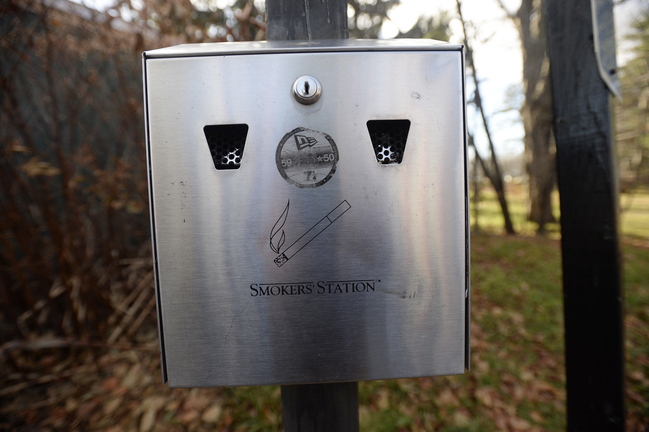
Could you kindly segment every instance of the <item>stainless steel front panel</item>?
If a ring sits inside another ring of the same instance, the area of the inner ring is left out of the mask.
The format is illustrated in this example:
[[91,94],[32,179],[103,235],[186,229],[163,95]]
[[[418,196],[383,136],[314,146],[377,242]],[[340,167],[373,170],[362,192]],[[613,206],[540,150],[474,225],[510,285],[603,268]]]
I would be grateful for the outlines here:
[[[151,200],[161,339],[170,387],[256,385],[366,380],[462,373],[466,362],[467,232],[463,73],[462,51],[456,47],[423,47],[391,49],[385,42],[368,51],[355,45],[318,52],[265,49],[237,54],[193,47],[145,54],[145,76]],[[204,125],[247,124],[248,130],[239,169],[216,169],[204,133]],[[379,164],[367,129],[368,120],[407,119],[411,121],[401,164]],[[313,76],[321,83],[322,95],[314,105],[302,105],[293,96],[292,87],[298,76]],[[294,155],[307,148],[315,165]]]

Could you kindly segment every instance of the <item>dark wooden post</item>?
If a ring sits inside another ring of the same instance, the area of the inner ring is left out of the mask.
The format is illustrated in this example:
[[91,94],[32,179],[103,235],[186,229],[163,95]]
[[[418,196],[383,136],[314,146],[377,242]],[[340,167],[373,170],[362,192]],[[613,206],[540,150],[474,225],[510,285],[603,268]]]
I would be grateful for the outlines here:
[[333,39],[344,39],[348,38],[347,13],[347,1],[335,0],[266,0],[267,16],[267,40],[310,40]]
[[283,419],[284,432],[328,432],[332,431],[347,432],[359,432],[358,403],[358,382],[345,383],[315,384],[282,386],[281,391]]
[[[618,235],[618,196],[613,141],[611,98],[604,81],[600,78],[595,50],[590,0],[545,0],[545,8],[554,104],[558,178],[560,194],[563,267],[568,431],[625,431],[624,386],[623,317],[620,254]],[[608,0],[610,12],[610,21],[612,26],[612,1]]]
[[[355,432],[359,431],[358,406],[358,382],[349,383],[315,384],[282,386],[281,391],[284,432]],[[348,38],[347,15],[347,2],[339,0],[267,0],[267,40],[301,40],[344,39]]]

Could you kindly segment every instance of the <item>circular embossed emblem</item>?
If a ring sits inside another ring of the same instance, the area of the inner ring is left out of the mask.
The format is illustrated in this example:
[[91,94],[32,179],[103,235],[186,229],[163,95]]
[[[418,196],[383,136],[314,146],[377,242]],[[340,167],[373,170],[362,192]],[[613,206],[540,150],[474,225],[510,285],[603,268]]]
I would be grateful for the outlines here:
[[335,142],[329,135],[315,130],[299,127],[284,136],[277,147],[276,156],[277,168],[286,181],[300,188],[312,188],[320,186],[327,182],[335,172],[339,156]]

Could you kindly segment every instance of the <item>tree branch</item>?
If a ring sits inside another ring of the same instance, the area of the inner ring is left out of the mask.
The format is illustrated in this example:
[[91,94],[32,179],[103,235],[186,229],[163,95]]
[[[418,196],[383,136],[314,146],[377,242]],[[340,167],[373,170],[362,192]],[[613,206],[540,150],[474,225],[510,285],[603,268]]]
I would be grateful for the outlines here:
[[474,102],[480,113],[483,125],[487,138],[489,144],[491,164],[493,169],[492,176],[488,175],[497,194],[499,203],[503,214],[505,229],[508,234],[516,234],[511,220],[505,195],[504,185],[498,161],[496,157],[495,147],[490,130],[489,123],[483,108],[479,84],[471,46],[469,42],[463,17],[461,6],[461,0],[456,0],[457,8],[461,23],[464,36],[464,43],[466,51],[466,55],[467,65],[471,68],[474,85]]
[[506,7],[502,1],[503,0],[496,0],[496,2],[503,11],[508,18],[512,20],[516,20],[517,16],[517,14],[516,13],[511,11]]

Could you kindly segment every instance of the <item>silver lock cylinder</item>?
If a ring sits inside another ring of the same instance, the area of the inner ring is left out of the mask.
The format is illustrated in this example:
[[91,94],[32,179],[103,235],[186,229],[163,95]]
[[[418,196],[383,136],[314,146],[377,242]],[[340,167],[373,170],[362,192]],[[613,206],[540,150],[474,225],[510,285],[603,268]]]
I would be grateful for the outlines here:
[[294,83],[292,88],[295,99],[301,104],[308,105],[315,103],[320,98],[322,91],[321,83],[314,77],[305,75],[298,78]]

